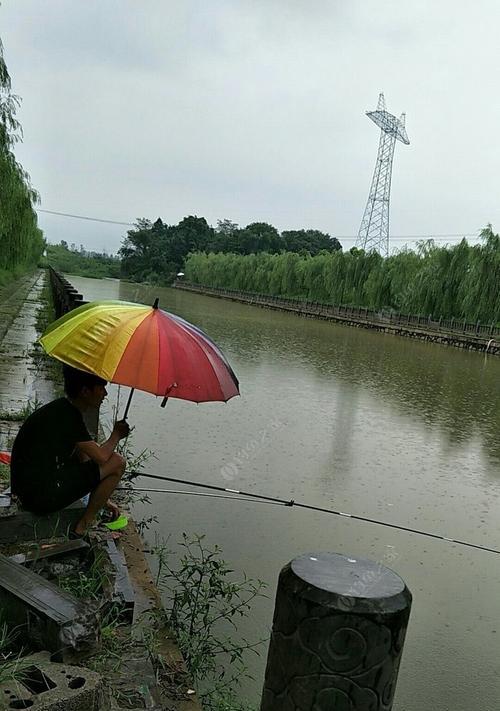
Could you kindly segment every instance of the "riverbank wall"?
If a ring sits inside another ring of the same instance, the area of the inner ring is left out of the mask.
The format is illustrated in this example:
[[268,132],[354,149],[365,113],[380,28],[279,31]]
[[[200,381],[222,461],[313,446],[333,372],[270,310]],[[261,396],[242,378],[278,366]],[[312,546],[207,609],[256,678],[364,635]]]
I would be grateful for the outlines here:
[[292,313],[299,316],[335,322],[354,327],[360,327],[410,338],[448,345],[464,349],[480,351],[500,356],[500,327],[493,324],[487,325],[454,319],[433,319],[427,317],[380,311],[375,311],[360,307],[338,306],[323,303],[292,299],[194,284],[177,280],[172,286],[178,289],[229,300],[269,309]]
[[66,278],[49,266],[48,270],[54,305],[55,313],[57,318],[87,302],[83,300],[83,296],[74,288]]

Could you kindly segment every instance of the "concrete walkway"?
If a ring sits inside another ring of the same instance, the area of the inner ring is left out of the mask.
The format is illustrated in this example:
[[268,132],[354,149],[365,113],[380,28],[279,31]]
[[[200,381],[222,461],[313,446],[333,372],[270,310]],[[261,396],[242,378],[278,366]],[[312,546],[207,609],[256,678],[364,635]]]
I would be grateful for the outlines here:
[[[23,277],[11,286],[7,294],[0,294],[0,323],[4,326],[0,330],[0,413],[16,413],[33,401],[49,402],[54,396],[54,388],[50,380],[46,377],[33,356],[33,345],[38,337],[36,326],[37,313],[42,305],[42,292],[45,281],[45,272],[40,270],[33,274]],[[0,419],[0,449],[8,448],[19,428],[19,422]]]
[[[132,521],[117,548],[123,551],[134,592],[134,627],[130,631],[136,641],[123,655],[121,668],[113,656],[109,658],[110,668],[106,673],[107,682],[118,692],[114,695],[123,700],[124,706],[115,699],[95,707],[104,711],[148,708],[152,711],[201,711],[201,707],[192,690],[182,657],[168,629],[162,626],[157,634],[158,645],[155,649],[153,662],[143,637],[153,621],[159,620],[158,610],[161,606],[159,594],[154,585],[143,550],[143,544]],[[36,328],[37,312],[44,304],[43,295],[46,273],[39,271],[28,277],[24,277],[14,285],[9,285],[9,294],[0,291],[0,413],[17,413],[30,402],[37,400],[44,403],[55,397],[54,387],[35,355],[33,345],[39,336]],[[5,539],[11,544],[14,539],[26,540],[26,526],[31,528],[29,537],[33,538],[33,518],[26,512],[19,512],[15,509],[4,507]],[[36,535],[39,542],[44,538],[44,525],[49,538],[53,538],[59,528],[66,530],[73,511],[69,508],[58,513],[55,521],[48,517],[38,518],[36,522]],[[0,417],[0,449],[10,449],[21,422]],[[39,708],[73,708],[71,694],[63,691],[66,695],[54,705],[30,694],[29,699]],[[87,678],[88,670],[84,669],[82,673]],[[52,665],[50,675],[56,674]],[[86,705],[77,708],[90,708]],[[14,524],[14,515],[18,522]]]

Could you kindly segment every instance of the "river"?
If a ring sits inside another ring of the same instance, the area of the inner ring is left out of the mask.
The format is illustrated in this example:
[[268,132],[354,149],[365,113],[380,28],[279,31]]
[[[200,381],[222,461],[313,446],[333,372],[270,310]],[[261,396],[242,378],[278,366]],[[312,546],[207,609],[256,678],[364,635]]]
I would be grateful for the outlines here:
[[[500,548],[500,358],[303,318],[171,289],[69,276],[69,281],[88,299],[117,298],[151,304],[157,295],[161,306],[200,326],[222,347],[239,378],[242,396],[227,403],[195,404],[170,399],[164,411],[152,396],[136,392],[128,421],[135,426],[133,447],[153,450],[158,458],[147,462],[151,472],[299,500]],[[271,624],[276,582],[280,568],[298,554],[328,550],[370,558],[389,565],[405,580],[414,598],[393,711],[497,711],[500,705],[500,556],[383,527],[304,510],[190,496],[156,494],[149,505],[136,507],[139,515],[157,515],[159,535],[178,541],[182,532],[206,534],[208,544],[219,544],[234,571],[267,581],[269,599],[260,599],[242,633],[266,637]],[[256,702],[261,692],[266,649],[260,659],[250,660],[256,681],[244,687],[243,694]],[[157,481],[142,479],[142,486],[159,486]]]

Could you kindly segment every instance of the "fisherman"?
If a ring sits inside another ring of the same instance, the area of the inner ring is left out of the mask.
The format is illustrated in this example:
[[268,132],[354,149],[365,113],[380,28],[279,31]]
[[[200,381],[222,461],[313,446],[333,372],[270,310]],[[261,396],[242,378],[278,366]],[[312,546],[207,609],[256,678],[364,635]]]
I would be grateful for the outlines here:
[[120,440],[128,436],[130,427],[125,420],[117,421],[108,440],[100,446],[92,439],[82,417],[86,411],[100,406],[107,394],[106,381],[97,376],[65,365],[63,369],[65,397],[54,400],[32,413],[21,427],[13,445],[11,464],[11,488],[25,509],[36,514],[47,514],[61,510],[85,495],[90,494],[86,509],[71,533],[77,537],[83,536],[93,523],[100,509],[107,508],[113,518],[117,518],[120,513],[116,505],[109,500],[125,471],[125,459],[115,451]]

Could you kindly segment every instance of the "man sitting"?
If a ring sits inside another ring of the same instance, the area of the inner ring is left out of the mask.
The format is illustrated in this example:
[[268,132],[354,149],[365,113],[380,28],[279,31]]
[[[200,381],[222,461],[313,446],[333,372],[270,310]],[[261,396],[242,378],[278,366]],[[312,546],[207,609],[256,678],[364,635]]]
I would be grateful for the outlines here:
[[120,481],[125,469],[125,459],[114,451],[119,441],[129,435],[129,426],[124,420],[116,422],[108,440],[100,446],[92,439],[83,420],[83,413],[90,408],[99,407],[107,394],[106,381],[92,374],[64,366],[64,387],[66,395],[45,405],[30,415],[20,429],[13,446],[11,464],[11,483],[12,493],[18,496],[24,509],[37,514],[48,514],[62,509],[90,492],[90,497],[85,511],[72,532],[78,536],[84,535],[93,522],[99,510],[106,506],[117,516],[119,510],[108,499]]

